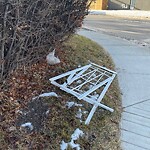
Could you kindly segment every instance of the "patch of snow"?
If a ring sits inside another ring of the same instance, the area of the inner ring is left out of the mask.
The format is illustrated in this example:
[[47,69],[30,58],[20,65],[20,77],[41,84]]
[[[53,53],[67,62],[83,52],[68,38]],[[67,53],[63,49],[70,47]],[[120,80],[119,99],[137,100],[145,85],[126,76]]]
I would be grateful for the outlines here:
[[74,102],[67,102],[66,105],[69,109],[74,106],[78,106],[76,107],[81,106],[82,108],[83,105],[82,104],[78,104]]
[[81,138],[84,134],[83,131],[78,128],[77,128],[71,136],[72,141],[73,140],[77,140],[81,135]]
[[75,82],[78,84],[81,84],[82,82],[83,81],[79,80]]
[[150,17],[150,11],[143,11],[139,10],[141,11],[135,10],[90,10],[89,12],[90,14],[99,15],[106,15],[117,16],[122,17],[133,18],[137,18],[141,19],[139,18],[149,19]]
[[46,115],[48,115],[50,111],[51,110],[47,110],[46,113]]
[[83,111],[83,114],[87,114],[89,112],[87,111]]
[[76,103],[74,105],[78,107],[78,106],[82,107],[84,105]]
[[72,108],[75,103],[73,102],[67,102],[66,105],[70,110],[71,106]]
[[[150,47],[150,43],[148,39],[146,39],[142,41],[134,40],[128,40],[130,43],[139,45],[141,47],[145,46],[146,47]],[[123,39],[126,40],[128,39]]]
[[23,112],[23,115],[26,115],[30,112]]
[[59,97],[58,96],[55,92],[52,92],[48,93],[44,93],[38,96],[41,97],[50,97],[48,96],[53,97],[51,96],[55,97]]
[[66,150],[69,144],[71,147],[72,148],[76,148],[76,150],[80,150],[80,145],[79,144],[75,144],[74,141],[77,140],[81,135],[81,138],[84,134],[83,131],[78,128],[77,128],[71,136],[71,141],[69,143],[65,143],[63,140],[60,146],[61,148],[61,150]]
[[58,95],[54,92],[48,92],[50,93],[46,93],[40,94],[40,95],[33,98],[32,97],[33,100],[39,97],[58,97]]
[[79,144],[75,144],[74,141],[75,140],[70,140],[72,141],[68,144],[72,147],[70,148],[76,148],[76,150],[80,150],[80,145]]
[[94,95],[90,96],[95,99],[97,99],[99,96],[99,94]]
[[82,118],[82,111],[79,107],[79,109],[76,115],[77,118],[80,119]]
[[60,146],[60,149],[62,150],[66,150],[68,146],[68,143],[65,143],[63,140]]
[[32,131],[33,130],[33,126],[31,122],[29,122],[22,124],[21,127],[27,127]]

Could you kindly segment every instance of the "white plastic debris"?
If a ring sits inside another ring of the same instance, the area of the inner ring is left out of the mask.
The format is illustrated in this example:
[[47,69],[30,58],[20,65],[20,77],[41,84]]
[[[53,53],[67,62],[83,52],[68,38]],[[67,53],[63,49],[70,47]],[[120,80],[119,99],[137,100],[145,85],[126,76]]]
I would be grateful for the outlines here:
[[27,127],[32,131],[33,130],[33,126],[31,122],[29,122],[22,124],[21,127]]
[[60,149],[62,150],[66,150],[68,146],[68,143],[65,143],[63,140],[60,146]]
[[87,111],[83,111],[83,114],[87,114],[89,112]]
[[47,55],[46,58],[48,64],[52,65],[60,63],[60,59],[57,57],[55,57],[55,49]]

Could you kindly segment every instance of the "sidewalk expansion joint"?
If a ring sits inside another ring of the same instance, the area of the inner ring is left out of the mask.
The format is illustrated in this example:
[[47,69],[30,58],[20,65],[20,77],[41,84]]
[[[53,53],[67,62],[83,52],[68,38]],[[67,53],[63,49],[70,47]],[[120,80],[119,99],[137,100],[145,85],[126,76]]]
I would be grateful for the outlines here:
[[124,111],[124,112],[137,116],[148,119],[150,120],[150,117],[148,117],[141,115],[138,114],[133,112]]
[[125,71],[126,70],[121,71],[123,70],[118,70],[118,73],[130,74],[130,75],[134,74],[132,75],[139,75],[150,76],[150,74],[146,73],[134,73],[133,71],[133,73]]
[[144,137],[150,139],[150,137],[149,136],[145,136],[141,134],[139,134],[135,132],[127,130],[128,129],[121,128],[121,130],[123,130],[127,132],[132,133],[141,137]]
[[[121,120],[125,121],[136,124],[140,126],[150,128],[150,126],[141,124],[142,123],[138,123],[134,121],[127,119],[123,119]],[[141,117],[140,115],[139,117]],[[143,118],[143,117],[142,116],[142,118]],[[146,119],[147,119],[147,118],[146,117]]]
[[150,101],[150,99],[145,99],[147,100],[143,100],[139,102],[133,104],[123,107],[123,109],[124,109],[137,105],[145,102]]
[[150,150],[150,149],[148,149],[144,147],[136,145],[127,141],[123,140],[122,141],[122,142],[127,143],[136,147],[141,148],[145,150]]

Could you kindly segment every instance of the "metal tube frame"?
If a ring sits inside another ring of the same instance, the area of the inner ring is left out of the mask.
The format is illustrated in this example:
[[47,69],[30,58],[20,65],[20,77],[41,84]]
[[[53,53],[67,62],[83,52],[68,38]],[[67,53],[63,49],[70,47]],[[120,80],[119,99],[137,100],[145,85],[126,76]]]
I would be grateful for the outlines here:
[[[111,112],[115,111],[111,108],[101,103],[102,100],[104,96],[111,84],[115,77],[117,73],[111,70],[93,63],[89,63],[91,64],[73,70],[57,76],[49,79],[52,84],[59,87],[62,90],[73,95],[79,99],[79,100],[83,100],[93,105],[93,106],[85,122],[85,124],[89,124],[98,106],[103,108]],[[89,97],[91,93],[102,87],[103,85],[104,87],[102,91],[97,99],[90,97]],[[79,79],[83,79],[83,77],[86,77],[87,75],[87,79],[85,79],[83,83],[73,88],[71,88],[71,84],[76,82]],[[81,89],[83,86],[84,85],[88,84],[91,83],[92,87],[92,88],[86,91],[82,91]],[[64,84],[59,84],[57,81],[58,79],[65,78],[63,77],[67,77],[66,82],[62,83]],[[106,78],[102,81],[100,81],[104,75],[105,77]],[[97,79],[96,81],[94,80]],[[91,70],[92,68],[92,72]]]

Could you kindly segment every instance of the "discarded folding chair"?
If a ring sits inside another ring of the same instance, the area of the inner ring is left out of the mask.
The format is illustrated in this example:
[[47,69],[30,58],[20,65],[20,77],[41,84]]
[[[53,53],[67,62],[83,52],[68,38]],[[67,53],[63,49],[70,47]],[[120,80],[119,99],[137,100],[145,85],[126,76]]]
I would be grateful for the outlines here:
[[93,115],[96,110],[97,107],[99,106],[111,112],[113,112],[113,109],[101,103],[102,99],[107,91],[112,82],[115,77],[117,73],[104,67],[102,67],[96,64],[92,63],[90,63],[90,64],[73,70],[49,79],[53,85],[57,86],[62,90],[63,90],[73,95],[79,99],[80,101],[81,99],[93,105],[93,107],[90,112],[85,122],[85,124],[89,124],[90,120],[91,120]]

